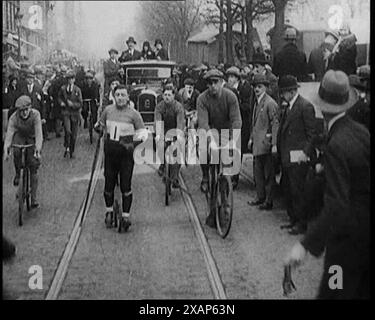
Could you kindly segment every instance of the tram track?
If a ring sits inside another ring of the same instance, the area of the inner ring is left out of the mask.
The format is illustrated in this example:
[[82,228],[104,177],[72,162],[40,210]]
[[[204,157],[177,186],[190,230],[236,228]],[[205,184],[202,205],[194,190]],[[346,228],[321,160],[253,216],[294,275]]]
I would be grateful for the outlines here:
[[[82,231],[83,225],[91,206],[103,159],[103,146],[101,142],[95,156],[92,169],[92,173],[86,195],[83,200],[77,215],[67,243],[59,262],[47,293],[45,297],[46,300],[54,300],[58,299],[60,291],[63,285],[71,261],[79,242]],[[188,190],[185,179],[180,171],[179,179],[181,187],[180,192],[191,223],[195,234],[200,246],[201,252],[204,259],[206,269],[211,291],[214,299],[227,299],[226,291],[214,256],[198,215],[197,208],[192,196]],[[249,179],[245,174],[245,179]]]
[[57,299],[65,278],[70,263],[78,243],[82,230],[82,226],[85,219],[90,208],[96,185],[97,184],[103,158],[103,142],[99,139],[94,159],[91,175],[87,192],[78,212],[78,214],[74,223],[73,228],[66,246],[59,262],[51,283],[50,287],[44,300],[55,300]]

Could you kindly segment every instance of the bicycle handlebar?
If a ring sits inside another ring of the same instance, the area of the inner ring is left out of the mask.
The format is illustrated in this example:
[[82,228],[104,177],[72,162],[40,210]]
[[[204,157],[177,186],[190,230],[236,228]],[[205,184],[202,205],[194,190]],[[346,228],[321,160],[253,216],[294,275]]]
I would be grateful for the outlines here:
[[25,148],[25,149],[30,148],[34,146],[34,144],[18,145],[20,144],[12,144],[11,147],[16,148],[22,149]]

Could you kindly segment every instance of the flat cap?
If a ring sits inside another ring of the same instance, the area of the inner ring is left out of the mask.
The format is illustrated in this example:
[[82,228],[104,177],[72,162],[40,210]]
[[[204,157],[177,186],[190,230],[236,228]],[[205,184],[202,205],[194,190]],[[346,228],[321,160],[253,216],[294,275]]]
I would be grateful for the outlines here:
[[31,103],[31,99],[30,97],[26,95],[23,95],[21,96],[16,100],[15,105],[16,108],[21,108],[23,107],[30,106],[32,102]]
[[204,76],[204,79],[208,80],[209,79],[222,79],[224,78],[224,74],[220,71],[216,69],[212,69],[208,71],[207,72]]
[[75,74],[73,70],[68,70],[66,74],[66,78],[75,78]]
[[110,55],[113,51],[115,54],[118,54],[118,51],[114,48],[112,48],[108,51]]
[[191,78],[186,78],[184,81],[184,85],[192,85],[192,87],[195,83],[193,79]]
[[229,75],[233,75],[237,77],[238,78],[240,78],[241,74],[240,75],[240,71],[238,67],[233,66],[233,67],[228,68],[228,71],[227,69],[226,73],[229,77]]
[[265,75],[259,74],[255,74],[253,80],[252,79],[252,84],[255,85],[260,84],[269,85],[270,82],[269,81]]

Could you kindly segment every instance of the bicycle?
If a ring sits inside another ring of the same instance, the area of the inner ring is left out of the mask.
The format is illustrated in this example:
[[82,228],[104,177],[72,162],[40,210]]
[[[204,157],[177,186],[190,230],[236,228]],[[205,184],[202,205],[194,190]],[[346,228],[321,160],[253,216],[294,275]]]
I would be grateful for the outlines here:
[[97,103],[96,99],[84,99],[83,101],[84,105],[85,103],[87,104],[88,102],[88,118],[87,116],[88,128],[89,132],[90,144],[94,143],[93,142],[93,137],[94,121],[92,109],[92,105],[91,104],[93,100],[96,105]]
[[[221,151],[228,147],[221,147],[215,148],[219,153],[219,164],[209,164],[208,186],[208,190],[206,197],[210,212],[214,211],[216,224],[216,228],[220,236],[221,236],[224,240],[229,233],[232,221],[233,211],[233,189],[231,176],[224,174],[223,165],[221,158]],[[211,146],[209,149],[208,159],[211,159]]]
[[[197,145],[198,140],[198,136],[197,136],[194,131],[193,133],[189,130],[195,129],[194,125],[196,121],[192,119],[196,119],[197,115],[197,111],[193,110],[194,111],[186,111],[185,114],[186,118],[185,135],[185,164],[187,165],[189,162],[189,160],[194,160],[195,156],[194,154],[195,148]],[[189,146],[189,141],[191,141],[190,145]]]
[[[169,152],[165,154],[164,174],[165,186],[165,205],[168,206],[169,204],[169,199],[171,195],[171,183],[170,164],[169,165],[170,160],[169,156]],[[169,138],[165,138],[165,150],[166,150],[171,146],[174,141],[174,140]]]
[[34,144],[20,145],[14,144],[10,147],[22,150],[21,151],[21,158],[20,177],[20,181],[18,185],[17,197],[18,201],[18,225],[21,226],[23,225],[23,215],[25,207],[24,204],[26,203],[27,212],[31,210],[31,197],[30,174],[30,169],[26,166],[27,155],[26,150],[29,148],[34,147]]

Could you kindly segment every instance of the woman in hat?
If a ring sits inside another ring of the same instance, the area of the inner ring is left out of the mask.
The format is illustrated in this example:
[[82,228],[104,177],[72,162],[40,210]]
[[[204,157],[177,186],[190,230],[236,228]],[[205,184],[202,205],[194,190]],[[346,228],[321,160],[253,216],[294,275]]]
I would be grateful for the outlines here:
[[15,102],[21,95],[21,91],[19,86],[17,77],[13,75],[12,75],[10,76],[9,77],[9,84],[5,89],[5,93],[3,97],[3,109],[9,109],[8,115],[8,119],[9,118],[11,114],[11,110],[15,109],[14,108]]
[[141,53],[142,59],[146,60],[150,60],[155,59],[155,55],[151,48],[149,41],[145,41],[143,44]]
[[157,60],[169,60],[168,53],[163,47],[163,45],[161,39],[156,39],[154,45],[156,49],[155,52],[155,56]]

